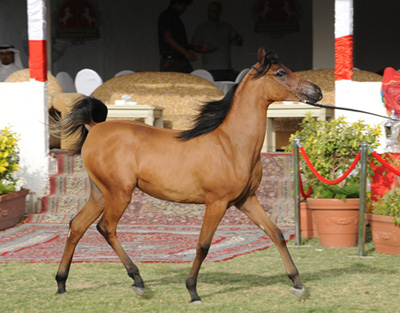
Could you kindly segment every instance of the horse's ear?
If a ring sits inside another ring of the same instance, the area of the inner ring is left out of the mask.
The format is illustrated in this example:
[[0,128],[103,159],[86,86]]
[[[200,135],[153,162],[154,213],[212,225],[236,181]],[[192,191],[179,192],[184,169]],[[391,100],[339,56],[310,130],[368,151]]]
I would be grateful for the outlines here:
[[257,59],[259,63],[263,64],[264,62],[264,61],[266,54],[265,48],[259,48],[258,51],[258,57]]

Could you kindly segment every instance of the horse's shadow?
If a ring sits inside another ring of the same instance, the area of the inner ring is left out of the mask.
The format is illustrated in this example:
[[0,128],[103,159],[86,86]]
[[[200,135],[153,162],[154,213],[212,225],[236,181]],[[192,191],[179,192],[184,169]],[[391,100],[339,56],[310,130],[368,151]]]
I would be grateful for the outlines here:
[[[199,274],[199,287],[203,284],[218,285],[223,285],[227,287],[216,292],[202,294],[202,298],[213,296],[217,294],[226,294],[238,290],[277,285],[287,285],[291,288],[291,282],[284,273],[272,275],[238,273],[230,272],[220,272],[207,272]],[[310,296],[310,291],[307,287],[307,282],[313,282],[323,280],[331,277],[346,276],[350,274],[371,273],[371,272],[385,274],[398,274],[399,270],[384,269],[359,263],[357,263],[343,267],[325,270],[302,272],[300,274],[303,283],[308,291],[308,296]],[[159,278],[147,280],[147,285],[150,289],[159,285],[184,283],[189,271],[189,267],[171,271],[170,275],[166,275],[165,272],[161,273]]]
[[[291,282],[284,273],[280,273],[272,275],[264,274],[248,274],[240,272],[234,272],[215,271],[211,272],[204,272],[199,275],[199,287],[203,284],[227,287],[215,292],[209,293],[202,293],[202,298],[214,296],[217,294],[227,294],[239,290],[261,287],[279,285],[287,285],[291,288]],[[387,275],[389,274],[396,275],[400,271],[393,269],[384,269],[360,263],[356,263],[346,266],[337,268],[325,269],[317,271],[304,271],[300,273],[303,284],[304,283],[308,293],[307,296],[310,296],[310,289],[307,285],[307,282],[313,282],[323,280],[332,277],[345,276],[351,274],[369,273],[373,272]],[[149,279],[145,280],[146,292],[143,298],[150,299],[154,297],[154,287],[175,284],[184,284],[190,270],[190,265],[178,269],[174,268],[169,271],[166,269],[160,269],[158,278]],[[122,282],[108,282],[96,288],[108,288],[114,285],[118,285]],[[79,293],[91,288],[93,287],[81,287]]]

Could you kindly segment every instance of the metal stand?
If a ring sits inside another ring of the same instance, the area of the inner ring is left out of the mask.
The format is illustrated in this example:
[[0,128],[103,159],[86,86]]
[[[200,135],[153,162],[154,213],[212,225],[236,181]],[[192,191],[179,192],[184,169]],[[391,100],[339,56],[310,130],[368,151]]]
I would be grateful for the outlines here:
[[301,245],[300,216],[300,194],[299,159],[299,151],[300,139],[296,137],[292,139],[292,144],[294,156],[293,158],[294,180],[294,197],[295,219],[295,243],[297,246]]
[[360,147],[361,159],[360,182],[360,199],[359,220],[358,243],[358,256],[365,256],[365,219],[364,219],[366,208],[366,194],[367,172],[367,159],[368,143],[363,142]]

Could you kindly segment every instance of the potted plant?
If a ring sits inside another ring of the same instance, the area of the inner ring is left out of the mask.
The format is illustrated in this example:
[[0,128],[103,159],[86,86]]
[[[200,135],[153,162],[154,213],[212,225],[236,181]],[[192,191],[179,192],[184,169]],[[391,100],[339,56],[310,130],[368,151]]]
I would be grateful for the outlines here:
[[25,212],[25,204],[26,196],[30,191],[26,189],[22,189],[23,182],[23,178],[16,178],[15,174],[19,169],[19,151],[17,143],[19,139],[17,134],[6,127],[0,130],[0,230],[14,226],[21,220]]
[[[328,121],[314,119],[311,114],[307,114],[300,124],[301,129],[291,136],[291,138],[298,137],[311,163],[322,176],[329,180],[334,180],[342,176],[351,165],[359,151],[361,143],[366,142],[375,149],[379,144],[377,140],[380,133],[380,127],[372,127],[361,121],[350,123],[343,117]],[[304,158],[301,158],[301,173],[305,180],[305,185],[312,186],[312,193],[306,201],[308,209],[312,210],[313,219],[316,225],[321,244],[326,247],[346,247],[355,246],[357,242],[358,225],[360,177],[359,176],[360,164],[358,163],[352,173],[340,183],[332,185],[321,182],[311,171],[305,163]]]
[[372,213],[367,213],[366,217],[370,224],[371,228],[372,236],[376,251],[387,254],[400,254],[400,186],[398,186],[393,188],[382,196],[378,197],[378,201],[373,203]]

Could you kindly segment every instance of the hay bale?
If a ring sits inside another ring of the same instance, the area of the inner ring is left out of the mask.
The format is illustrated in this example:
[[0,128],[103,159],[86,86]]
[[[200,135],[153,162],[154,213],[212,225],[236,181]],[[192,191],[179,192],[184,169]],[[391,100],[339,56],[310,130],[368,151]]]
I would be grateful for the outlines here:
[[[30,79],[30,70],[28,69],[22,69],[11,74],[5,81],[6,82],[20,82],[29,81]],[[63,92],[62,86],[61,85],[55,77],[49,72],[48,73],[48,94],[50,95]]]
[[154,105],[164,107],[164,117],[165,125],[169,125],[174,129],[186,129],[190,127],[194,116],[198,114],[197,107],[203,103],[213,100],[221,99],[224,95],[220,89],[212,83],[202,78],[195,75],[171,72],[138,72],[115,77],[107,81],[95,90],[92,95],[108,105],[114,105],[116,100],[121,100],[124,95],[131,95],[131,101],[135,101],[140,105]]

